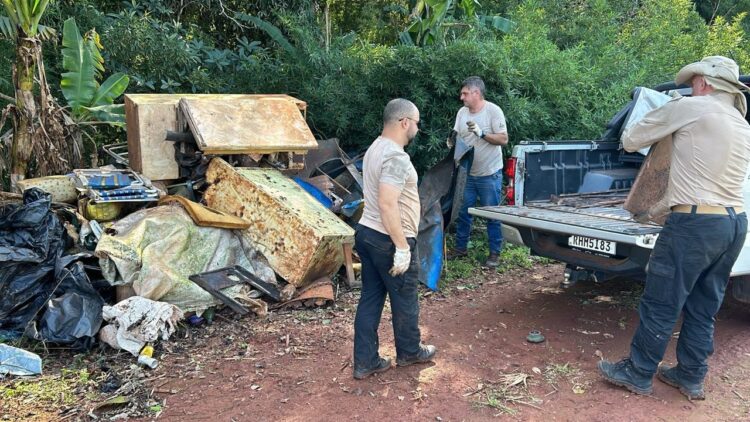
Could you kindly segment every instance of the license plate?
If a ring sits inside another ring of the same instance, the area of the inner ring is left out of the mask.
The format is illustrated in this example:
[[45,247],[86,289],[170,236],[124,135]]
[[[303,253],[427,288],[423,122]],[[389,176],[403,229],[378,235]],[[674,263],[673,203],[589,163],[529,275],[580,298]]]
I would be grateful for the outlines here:
[[574,235],[569,237],[568,241],[568,245],[572,247],[580,248],[603,253],[605,254],[614,255],[616,250],[616,242]]

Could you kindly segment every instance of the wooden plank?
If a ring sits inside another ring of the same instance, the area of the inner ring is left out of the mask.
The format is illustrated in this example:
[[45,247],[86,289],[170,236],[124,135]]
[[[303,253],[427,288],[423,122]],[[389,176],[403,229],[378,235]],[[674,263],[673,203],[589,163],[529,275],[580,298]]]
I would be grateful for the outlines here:
[[[154,181],[159,180],[171,180],[179,178],[179,170],[178,165],[174,158],[174,144],[164,140],[166,130],[179,130],[177,107],[181,98],[197,100],[208,99],[231,102],[238,99],[269,98],[274,98],[290,102],[301,112],[305,112],[307,106],[305,102],[283,94],[126,94],[125,103],[129,160],[131,168]],[[216,153],[233,153],[228,151]]]
[[284,98],[263,97],[259,98],[239,98],[229,101],[222,99],[196,99],[184,98],[180,100],[180,113],[184,115],[199,148],[207,154],[246,154],[257,153],[266,154],[290,151],[302,152],[317,148],[317,142],[296,105]]
[[137,96],[125,95],[129,163],[132,169],[152,180],[169,180],[179,178],[179,168],[175,158],[174,143],[165,141],[166,130],[177,130],[177,105],[178,99],[164,98],[164,102],[137,102]]

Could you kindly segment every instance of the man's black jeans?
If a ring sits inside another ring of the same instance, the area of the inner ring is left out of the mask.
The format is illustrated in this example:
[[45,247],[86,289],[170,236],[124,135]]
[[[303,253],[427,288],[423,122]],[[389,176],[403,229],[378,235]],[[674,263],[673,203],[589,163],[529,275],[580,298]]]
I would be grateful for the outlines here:
[[392,266],[395,246],[388,235],[360,225],[356,231],[355,246],[362,263],[362,290],[355,318],[354,349],[354,368],[368,370],[378,365],[379,353],[378,329],[387,292],[390,299],[394,334],[397,356],[404,358],[412,357],[419,352],[420,332],[418,325],[419,308],[417,290],[418,262],[415,238],[407,238],[411,253],[411,263],[406,273],[393,277],[388,272]]
[[714,318],[723,300],[731,269],[743,246],[747,230],[747,218],[744,212],[738,215],[729,207],[729,215],[673,213],[669,216],[658,238],[648,264],[646,285],[639,307],[640,322],[631,344],[631,359],[635,367],[647,374],[653,374],[662,359],[680,313],[684,313],[677,346],[677,356],[679,367],[685,380],[696,383],[702,382],[708,369],[707,358],[713,351]]

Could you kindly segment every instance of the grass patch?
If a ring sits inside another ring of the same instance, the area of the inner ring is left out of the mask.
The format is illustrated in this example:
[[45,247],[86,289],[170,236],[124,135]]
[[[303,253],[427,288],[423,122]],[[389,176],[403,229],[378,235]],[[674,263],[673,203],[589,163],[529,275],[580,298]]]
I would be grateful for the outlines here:
[[513,373],[511,374],[504,374],[496,381],[489,382],[481,388],[477,399],[474,404],[481,407],[488,407],[500,411],[494,416],[499,416],[503,414],[512,415],[516,415],[518,410],[510,406],[520,404],[540,409],[537,405],[542,403],[542,401],[532,396],[528,390],[528,380],[530,376],[524,373]]
[[576,378],[581,375],[580,370],[569,363],[559,364],[552,363],[552,364],[547,365],[544,371],[544,378],[549,383],[555,385],[561,380],[571,380]]
[[[472,229],[472,234],[467,247],[467,257],[447,261],[444,275],[441,280],[441,288],[444,288],[446,283],[469,278],[475,275],[489,255],[489,246],[486,231],[486,225],[482,224],[481,219],[476,219]],[[500,265],[496,268],[497,273],[505,273],[519,268],[528,269],[538,264],[547,265],[556,262],[549,259],[530,255],[530,248],[504,243],[500,258]],[[449,251],[455,248],[455,234],[448,234],[446,244]]]
[[555,389],[559,389],[559,382],[568,382],[572,387],[572,391],[576,394],[582,394],[587,390],[591,382],[583,380],[583,375],[579,368],[576,367],[569,363],[560,364],[553,363],[546,366],[543,375],[548,384],[552,385]]
[[76,388],[82,384],[88,383],[90,375],[86,369],[76,371],[72,370],[63,370],[60,375],[50,376],[44,376],[26,379],[22,378],[15,379],[3,386],[0,396],[5,403],[16,402],[31,402],[40,407],[53,406],[70,405],[77,401],[75,393]]

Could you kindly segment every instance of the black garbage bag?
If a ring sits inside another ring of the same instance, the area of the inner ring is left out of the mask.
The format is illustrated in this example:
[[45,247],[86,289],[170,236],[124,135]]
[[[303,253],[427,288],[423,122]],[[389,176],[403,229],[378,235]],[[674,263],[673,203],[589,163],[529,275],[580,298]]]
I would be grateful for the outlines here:
[[54,278],[56,262],[63,252],[63,227],[50,207],[51,202],[49,194],[33,187],[23,193],[23,204],[10,204],[0,208],[0,331],[22,333],[25,327],[38,313],[43,307],[56,285]]
[[104,301],[93,287],[86,272],[82,260],[92,255],[85,254],[62,256],[67,235],[55,212],[50,209],[50,195],[33,188],[24,192],[23,204],[13,204],[0,208],[0,338],[13,338],[24,334],[35,339],[58,343],[72,344],[77,348],[87,348],[92,345],[102,322],[102,309]]
[[59,285],[52,295],[41,318],[40,327],[41,338],[49,342],[73,344],[75,348],[87,349],[94,344],[96,334],[102,325],[102,309],[104,302],[100,295],[93,287],[86,273],[81,259],[91,255],[85,253],[62,257],[59,261],[56,270],[56,279]]

